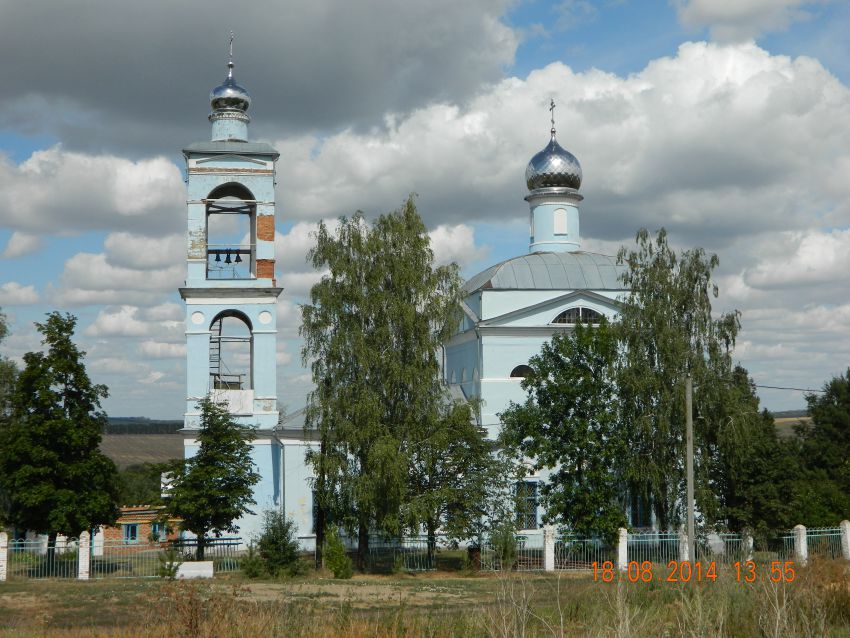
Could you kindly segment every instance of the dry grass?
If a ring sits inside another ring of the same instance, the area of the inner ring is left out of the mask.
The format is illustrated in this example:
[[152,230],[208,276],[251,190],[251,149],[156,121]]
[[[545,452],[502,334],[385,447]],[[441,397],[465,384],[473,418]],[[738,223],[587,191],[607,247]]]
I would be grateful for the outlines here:
[[280,582],[218,581],[213,582],[107,581],[96,583],[11,583],[0,587],[0,637],[29,636],[74,638],[179,636],[197,638],[276,636],[330,637],[471,637],[528,638],[569,636],[659,638],[667,636],[732,637],[763,636],[775,637],[850,636],[850,582],[847,563],[816,560],[809,568],[799,569],[795,582],[774,584],[764,578],[753,584],[736,583],[733,572],[723,569],[714,583],[596,583],[590,577],[546,576],[513,573],[478,577],[449,577],[445,574],[403,577],[358,577],[351,581],[324,580],[313,577]]

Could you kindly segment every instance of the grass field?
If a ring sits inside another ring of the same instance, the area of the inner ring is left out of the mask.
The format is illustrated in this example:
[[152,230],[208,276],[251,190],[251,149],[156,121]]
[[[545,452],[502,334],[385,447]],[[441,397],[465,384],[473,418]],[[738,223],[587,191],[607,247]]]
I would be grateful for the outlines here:
[[764,573],[753,584],[737,583],[733,570],[721,569],[715,581],[670,584],[657,572],[654,582],[596,582],[589,575],[540,575],[508,574],[466,575],[439,572],[419,575],[357,576],[350,582],[310,576],[278,581],[248,581],[237,575],[208,582],[172,582],[157,580],[110,580],[85,582],[13,581],[0,585],[0,637],[168,636],[233,638],[261,636],[347,637],[552,636],[731,636],[837,636],[850,636],[850,581],[846,562],[816,561],[808,568],[799,568],[794,583],[771,583]]

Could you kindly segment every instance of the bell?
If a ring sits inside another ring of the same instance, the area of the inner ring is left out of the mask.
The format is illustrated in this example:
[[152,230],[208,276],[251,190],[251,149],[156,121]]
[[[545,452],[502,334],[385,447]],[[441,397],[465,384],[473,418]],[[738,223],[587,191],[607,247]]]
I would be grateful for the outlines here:
[[215,257],[215,261],[220,263],[221,259],[220,253],[217,252]]
[[231,264],[232,260],[231,261],[231,257],[229,250],[226,254],[225,264]]
[[235,258],[235,262],[237,263],[241,263],[242,261],[242,259],[240,253],[237,253]]

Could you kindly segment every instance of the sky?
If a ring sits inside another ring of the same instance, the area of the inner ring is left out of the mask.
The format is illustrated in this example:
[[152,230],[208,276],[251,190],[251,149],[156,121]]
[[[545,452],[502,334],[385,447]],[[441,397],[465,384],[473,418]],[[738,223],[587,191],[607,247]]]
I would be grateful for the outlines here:
[[[250,136],[277,147],[277,277],[284,290],[278,304],[278,401],[287,413],[303,407],[311,378],[301,364],[300,308],[319,276],[305,261],[317,222],[362,210],[370,217],[396,209],[411,192],[430,231],[437,262],[457,261],[466,278],[497,261],[528,252],[528,220],[524,171],[528,160],[548,142],[550,98],[555,100],[559,143],[577,156],[583,168],[582,249],[614,255],[621,245],[633,246],[636,230],[666,228],[677,249],[700,247],[718,255],[716,313],[739,309],[743,326],[733,355],[760,385],[815,389],[850,367],[850,50],[850,3],[837,0],[476,0],[271,2],[78,0],[74,2],[0,0],[0,57],[4,68],[0,101],[0,304],[11,329],[0,351],[20,363],[23,353],[41,348],[34,324],[54,309],[77,316],[77,337],[93,379],[110,387],[104,407],[110,415],[181,419],[185,400],[184,310],[176,290],[184,281],[186,220],[183,146],[209,139],[209,91],[225,78],[229,32],[234,31],[235,78],[252,93]],[[804,392],[760,388],[763,406],[775,411],[804,407]]]

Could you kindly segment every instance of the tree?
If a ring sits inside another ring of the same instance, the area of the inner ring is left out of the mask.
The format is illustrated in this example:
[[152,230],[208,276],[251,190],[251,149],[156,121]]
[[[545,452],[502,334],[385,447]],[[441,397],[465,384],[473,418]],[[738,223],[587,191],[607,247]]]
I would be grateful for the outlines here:
[[122,506],[135,505],[157,505],[161,500],[161,477],[163,472],[167,472],[171,467],[172,463],[151,463],[147,462],[128,466],[119,472],[120,485],[119,502]]
[[224,532],[237,533],[239,528],[234,521],[246,514],[253,514],[249,507],[253,502],[253,487],[261,478],[252,465],[249,433],[235,422],[225,406],[206,397],[197,404],[200,411],[200,428],[196,436],[199,448],[195,455],[178,466],[166,502],[168,511],[172,516],[181,520],[181,529],[192,531],[197,537],[197,560],[203,560],[208,534],[220,537]]
[[475,412],[476,404],[465,400],[455,401],[446,396],[436,407],[430,423],[418,431],[418,437],[406,441],[406,455],[409,460],[407,499],[402,511],[406,527],[414,531],[424,528],[427,536],[429,561],[433,562],[437,529],[442,529],[448,539],[455,541],[475,538],[485,513],[489,487],[499,479],[499,463],[494,454],[495,448],[478,425]]
[[[0,419],[9,416],[11,409],[11,400],[17,373],[16,365],[6,357],[0,356]],[[5,315],[0,311],[0,343],[4,340],[8,334],[8,327]]]
[[708,523],[718,519],[720,507],[716,478],[725,456],[735,453],[735,444],[746,439],[761,417],[735,388],[731,355],[740,324],[737,310],[713,317],[711,299],[718,296],[718,288],[712,281],[712,271],[720,264],[715,254],[707,256],[701,247],[677,254],[669,245],[663,228],[653,240],[644,228],[637,233],[635,250],[620,249],[618,260],[628,266],[622,280],[630,292],[621,307],[618,321],[623,359],[618,376],[618,398],[623,410],[623,426],[629,429],[630,462],[625,472],[628,483],[651,501],[659,528],[669,528],[684,519],[685,489],[685,441],[684,380],[689,373],[694,383],[695,495],[699,510]]
[[57,533],[76,537],[80,532],[115,522],[118,514],[117,505],[118,478],[115,464],[98,450],[106,417],[99,402],[108,395],[106,386],[92,383],[87,374],[83,361],[85,353],[77,348],[72,339],[76,322],[75,316],[51,312],[44,323],[35,323],[47,352],[30,352],[24,355],[24,366],[15,385],[10,404],[10,415],[3,425],[0,434],[0,484],[9,501],[7,523],[17,528],[48,534],[49,558],[54,550]]
[[408,449],[404,442],[421,439],[420,430],[429,422],[444,391],[440,381],[438,355],[442,343],[451,333],[458,318],[460,282],[456,265],[435,267],[426,229],[410,197],[401,210],[379,217],[370,229],[361,214],[340,218],[335,234],[322,222],[309,258],[316,269],[328,273],[311,289],[311,303],[302,307],[303,361],[310,364],[316,388],[309,397],[305,428],[318,431],[319,447],[306,453],[316,475],[314,485],[318,508],[317,546],[321,546],[326,512],[358,535],[358,566],[363,568],[368,550],[368,536],[371,529],[397,535],[403,526],[402,509],[408,490]]
[[823,385],[823,392],[809,394],[806,398],[812,422],[808,428],[798,428],[799,441],[795,444],[799,460],[799,476],[796,483],[795,513],[808,525],[819,526],[833,526],[839,521],[850,518],[850,368],[846,373],[833,378]]
[[523,405],[512,404],[500,417],[504,426],[499,442],[507,449],[514,449],[529,458],[534,470],[552,468],[550,479],[541,485],[541,498],[549,519],[561,521],[580,534],[599,532],[611,537],[626,523],[622,498],[624,476],[622,460],[629,454],[626,431],[622,426],[617,390],[618,338],[616,329],[603,320],[599,327],[588,327],[578,324],[572,332],[557,335],[542,347],[541,352],[529,361],[530,372],[521,382],[529,397]]
[[296,575],[301,571],[302,564],[299,560],[299,544],[296,536],[297,528],[293,519],[289,518],[281,511],[266,510],[264,516],[263,531],[257,543],[258,552],[264,563],[266,569],[273,578],[281,574]]

